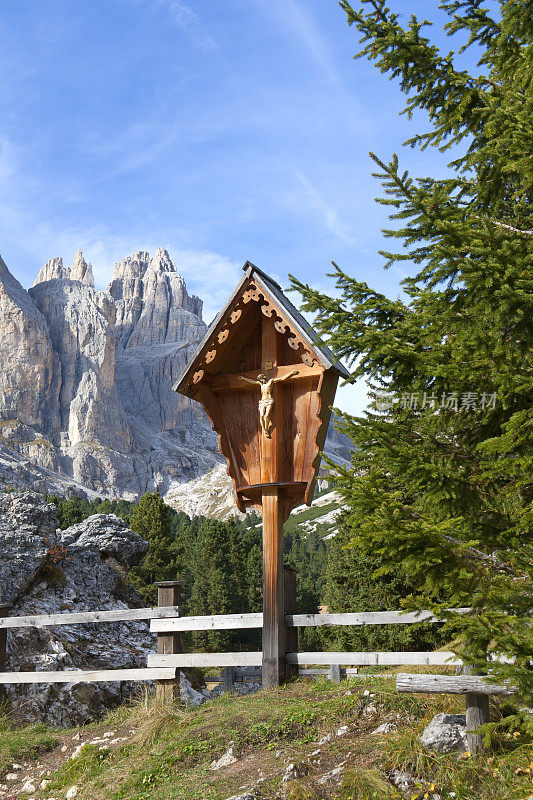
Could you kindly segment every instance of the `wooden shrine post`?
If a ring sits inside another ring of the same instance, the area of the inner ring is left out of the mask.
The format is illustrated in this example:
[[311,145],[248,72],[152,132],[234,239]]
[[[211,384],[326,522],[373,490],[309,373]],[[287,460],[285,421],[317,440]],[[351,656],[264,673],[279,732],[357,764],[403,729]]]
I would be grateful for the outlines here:
[[285,677],[285,649],[283,542],[283,524],[293,507],[311,502],[339,375],[347,378],[350,374],[334,361],[330,351],[316,345],[314,333],[275,282],[248,261],[244,266],[245,275],[225,307],[212,324],[194,356],[175,386],[175,390],[202,403],[219,438],[219,448],[228,462],[228,472],[233,481],[237,507],[242,511],[252,507],[261,511],[263,519],[263,686],[277,686]]
[[[282,407],[279,396],[279,385],[274,384],[273,389],[274,404],[273,409],[272,430],[269,437],[263,430],[261,434],[261,483],[270,485],[262,488],[263,542],[263,614],[262,647],[263,652],[262,679],[263,686],[279,686],[285,667],[284,582],[283,563],[283,513],[280,489],[273,484],[280,481],[283,438],[282,419]],[[264,317],[262,321],[262,369],[269,365],[272,369],[278,366],[277,332],[269,319]]]

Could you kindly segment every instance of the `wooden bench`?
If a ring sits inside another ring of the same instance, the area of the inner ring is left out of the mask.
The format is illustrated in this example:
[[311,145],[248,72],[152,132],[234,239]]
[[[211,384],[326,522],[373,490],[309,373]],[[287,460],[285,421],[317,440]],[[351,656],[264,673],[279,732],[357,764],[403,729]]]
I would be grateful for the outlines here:
[[475,732],[481,725],[490,722],[489,695],[512,695],[516,690],[511,686],[489,683],[483,677],[471,675],[451,676],[431,674],[411,674],[399,673],[396,679],[396,687],[399,692],[420,693],[437,693],[464,694],[466,702],[466,715],[467,743],[469,752],[473,754],[480,752],[484,749],[482,735]]

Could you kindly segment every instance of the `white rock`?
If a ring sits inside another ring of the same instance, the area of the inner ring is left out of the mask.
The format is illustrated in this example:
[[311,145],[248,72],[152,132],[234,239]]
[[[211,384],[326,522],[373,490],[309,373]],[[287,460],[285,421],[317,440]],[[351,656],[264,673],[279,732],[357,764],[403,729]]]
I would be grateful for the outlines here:
[[52,781],[48,779],[43,779],[40,783],[40,789],[43,790],[47,788],[50,784]]
[[5,780],[9,782],[15,781],[19,779],[19,775],[16,773],[7,773],[5,776]]
[[344,735],[349,732],[349,726],[345,725],[342,725],[336,732],[336,736],[339,737]]
[[249,793],[245,793],[245,794],[238,795],[234,795],[226,799],[229,800],[255,800],[255,796]]
[[393,723],[388,722],[382,724],[372,731],[371,731],[370,735],[381,735],[393,732],[397,730],[397,726]]
[[467,748],[466,725],[466,720],[464,715],[449,715],[444,713],[440,713],[435,716],[424,730],[420,737],[420,741],[424,747],[439,753],[460,752],[465,752]]
[[88,744],[85,742],[83,742],[77,746],[76,747],[72,753],[70,757],[70,759],[74,759],[78,757],[86,746]]
[[297,766],[294,762],[287,765],[283,774],[282,781],[285,783],[294,780],[298,779],[302,774],[301,767]]
[[236,762],[237,760],[233,753],[234,744],[231,742],[227,750],[218,760],[214,760],[211,764],[211,769],[216,771],[229,765]]
[[21,792],[31,794],[35,793],[36,790],[34,780],[30,778],[23,783],[23,784],[21,788]]
[[348,762],[345,760],[336,767],[327,773],[317,780],[317,783],[321,785],[325,784],[331,781],[339,782],[341,776],[345,768],[345,764]]
[[414,783],[414,777],[409,773],[405,771],[393,770],[389,775],[389,779],[393,785],[397,787],[401,793],[406,793]]
[[78,793],[78,789],[77,785],[73,785],[67,790],[66,795],[66,800],[73,800],[77,797]]
[[321,738],[317,743],[320,747],[321,746],[331,741],[332,737],[332,734],[327,734]]
[[196,691],[192,686],[190,682],[185,676],[184,672],[180,672],[180,700],[186,704],[192,706],[198,706],[206,702],[207,698],[204,694]]

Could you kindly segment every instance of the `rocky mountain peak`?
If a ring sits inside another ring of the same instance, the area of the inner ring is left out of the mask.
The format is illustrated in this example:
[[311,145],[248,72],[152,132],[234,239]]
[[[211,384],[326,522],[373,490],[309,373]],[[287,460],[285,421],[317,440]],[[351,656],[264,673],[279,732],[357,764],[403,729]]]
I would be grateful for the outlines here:
[[161,273],[169,272],[176,273],[176,268],[167,250],[161,247],[157,249],[155,256],[151,260],[148,269],[150,272]]
[[92,269],[92,265],[84,260],[82,251],[80,248],[76,253],[72,267],[70,271],[70,279],[79,281],[94,288],[94,278]]
[[127,292],[136,281],[142,280],[150,262],[150,256],[148,252],[144,251],[139,251],[125,258],[115,264],[111,281],[108,290],[115,299],[121,299],[123,292]]
[[70,269],[63,266],[63,259],[60,257],[53,257],[46,262],[41,268],[34,282],[34,286],[43,282],[56,279],[70,279]]

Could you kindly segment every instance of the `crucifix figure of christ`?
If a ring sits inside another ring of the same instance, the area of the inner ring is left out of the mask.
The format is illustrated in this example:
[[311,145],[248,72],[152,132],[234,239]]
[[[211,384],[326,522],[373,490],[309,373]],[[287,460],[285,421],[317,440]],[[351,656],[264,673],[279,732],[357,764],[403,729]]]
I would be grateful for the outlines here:
[[273,385],[290,379],[298,374],[298,370],[294,370],[283,377],[268,379],[266,375],[262,374],[258,375],[257,380],[251,379],[244,376],[239,376],[238,380],[259,386],[261,394],[261,398],[258,405],[261,427],[265,435],[269,438],[272,424],[272,411],[274,403],[274,398],[272,394]]

